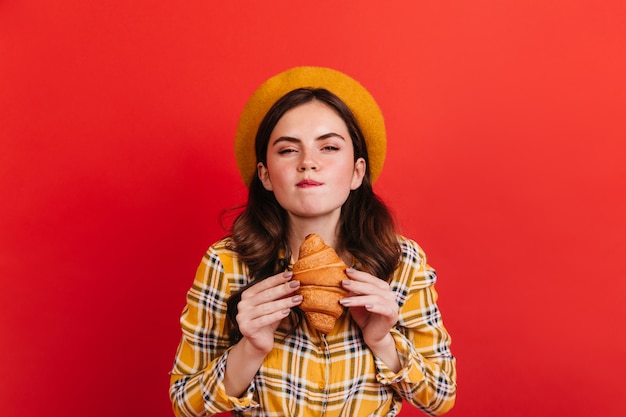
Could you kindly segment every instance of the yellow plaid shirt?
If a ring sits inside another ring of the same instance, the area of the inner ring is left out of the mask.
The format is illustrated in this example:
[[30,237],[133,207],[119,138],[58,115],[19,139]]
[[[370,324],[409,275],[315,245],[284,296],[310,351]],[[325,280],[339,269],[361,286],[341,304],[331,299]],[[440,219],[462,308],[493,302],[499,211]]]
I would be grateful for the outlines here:
[[456,393],[456,376],[455,359],[450,351],[450,337],[443,325],[434,288],[436,272],[427,265],[425,254],[415,242],[399,236],[402,252],[400,263],[390,283],[400,307],[399,320],[392,332],[403,367],[398,373],[391,372],[365,345],[358,327],[350,318],[349,310],[338,320],[335,328],[326,336],[309,327],[305,321],[290,333],[293,317],[286,318],[275,334],[274,349],[266,358],[245,393],[239,398],[227,396],[222,382],[229,351],[226,311],[226,302],[231,294],[250,282],[247,268],[233,251],[226,249],[227,238],[218,242],[208,250],[199,267],[192,287],[187,294],[187,304],[181,316],[182,337],[171,373],[170,394],[176,416],[198,416],[229,411],[238,416],[286,416],[290,417],[335,416],[393,416],[398,414],[404,400],[430,415],[442,414],[453,406]]

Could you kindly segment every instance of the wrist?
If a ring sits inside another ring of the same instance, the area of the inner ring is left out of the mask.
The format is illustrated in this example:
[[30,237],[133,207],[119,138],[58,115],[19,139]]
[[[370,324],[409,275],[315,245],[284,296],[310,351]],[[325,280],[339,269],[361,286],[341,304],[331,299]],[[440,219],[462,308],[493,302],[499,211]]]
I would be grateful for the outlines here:
[[363,339],[367,345],[375,354],[380,351],[387,351],[391,350],[391,349],[395,351],[395,342],[392,335],[388,331],[388,333],[384,335],[381,339],[374,340],[368,339]]
[[266,355],[263,351],[256,348],[247,338],[243,337],[240,341],[235,344],[229,352],[226,362],[226,368],[223,382],[225,389],[227,395],[231,396],[240,397],[245,391],[258,371]]
[[267,347],[252,343],[248,338],[244,336],[237,344],[238,348],[244,356],[250,360],[258,359],[262,359],[270,353],[273,348],[273,344],[267,346]]
[[387,367],[393,372],[398,372],[401,368],[400,358],[396,346],[395,341],[391,333],[387,333],[383,338],[376,341],[364,341],[368,346],[374,355],[384,362]]

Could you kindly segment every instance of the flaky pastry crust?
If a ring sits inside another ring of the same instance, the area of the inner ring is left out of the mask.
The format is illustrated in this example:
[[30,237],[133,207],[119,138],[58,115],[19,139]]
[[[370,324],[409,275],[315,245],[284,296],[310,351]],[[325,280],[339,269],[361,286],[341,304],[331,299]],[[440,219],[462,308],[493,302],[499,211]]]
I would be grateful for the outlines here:
[[303,301],[300,306],[309,324],[320,332],[327,334],[333,329],[336,321],[343,313],[344,307],[338,302],[348,294],[341,286],[342,279],[346,279],[345,270],[347,266],[332,248],[325,244],[321,237],[315,234],[309,234],[299,249],[299,257],[293,266],[294,279],[301,282],[299,292],[303,297]]

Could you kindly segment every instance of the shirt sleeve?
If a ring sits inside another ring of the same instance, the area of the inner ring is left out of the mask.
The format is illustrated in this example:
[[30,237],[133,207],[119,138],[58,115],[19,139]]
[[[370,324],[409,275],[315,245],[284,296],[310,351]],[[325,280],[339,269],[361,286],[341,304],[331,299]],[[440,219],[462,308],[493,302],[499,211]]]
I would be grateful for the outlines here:
[[380,360],[376,358],[378,373],[377,377],[380,383],[391,386],[403,399],[430,415],[441,415],[453,407],[456,395],[456,361],[450,350],[451,338],[443,324],[440,311],[436,303],[438,295],[435,289],[436,273],[427,263],[425,254],[415,242],[407,240],[403,244],[403,255],[391,285],[398,295],[400,307],[400,316],[398,324],[391,332],[402,364],[400,371],[394,373]]
[[223,385],[224,375],[229,349],[228,329],[226,311],[226,302],[230,295],[232,286],[228,279],[243,279],[244,274],[234,272],[233,257],[212,247],[206,254],[197,270],[194,282],[187,294],[187,303],[183,310],[180,321],[182,334],[170,378],[170,395],[175,415],[183,417],[211,415],[232,410],[243,411],[258,405],[255,399],[255,387],[253,381],[241,397],[228,396]]

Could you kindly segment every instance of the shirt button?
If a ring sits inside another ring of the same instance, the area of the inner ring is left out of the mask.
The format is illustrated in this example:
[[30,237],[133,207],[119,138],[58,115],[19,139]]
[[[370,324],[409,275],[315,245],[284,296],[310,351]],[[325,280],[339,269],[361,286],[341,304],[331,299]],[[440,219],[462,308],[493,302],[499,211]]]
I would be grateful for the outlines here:
[[318,385],[318,386],[320,389],[324,389],[326,386],[326,385],[324,381],[320,381]]

